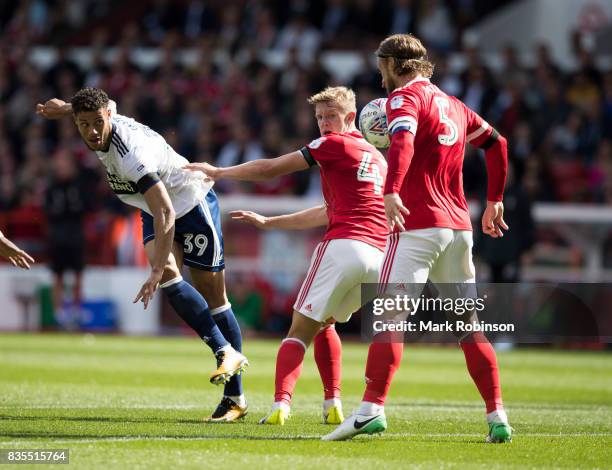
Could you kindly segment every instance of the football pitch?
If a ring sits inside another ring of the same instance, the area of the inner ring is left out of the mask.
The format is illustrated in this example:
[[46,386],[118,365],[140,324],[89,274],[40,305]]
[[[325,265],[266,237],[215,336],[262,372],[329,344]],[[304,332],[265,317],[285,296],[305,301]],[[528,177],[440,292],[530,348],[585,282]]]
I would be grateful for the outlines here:
[[[245,351],[251,363],[244,380],[251,412],[241,424],[207,424],[202,421],[214,408],[223,390],[208,383],[208,374],[214,367],[212,354],[195,338],[131,338],[110,336],[1,334],[0,339],[0,449],[69,449],[71,468],[246,468],[377,468],[417,467],[422,468],[560,467],[609,468],[612,463],[612,359],[610,353],[568,352],[527,349],[498,353],[505,404],[515,432],[512,444],[498,445],[483,444],[487,432],[482,403],[468,375],[460,348],[407,347],[401,369],[397,374],[386,409],[389,430],[381,436],[360,436],[349,442],[322,442],[318,438],[334,428],[320,424],[322,394],[319,376],[310,350],[293,400],[293,416],[284,427],[257,425],[257,420],[267,412],[272,401],[275,357],[279,341],[245,340]],[[343,399],[346,416],[359,403],[363,389],[363,376],[367,345],[345,342],[343,362]]]

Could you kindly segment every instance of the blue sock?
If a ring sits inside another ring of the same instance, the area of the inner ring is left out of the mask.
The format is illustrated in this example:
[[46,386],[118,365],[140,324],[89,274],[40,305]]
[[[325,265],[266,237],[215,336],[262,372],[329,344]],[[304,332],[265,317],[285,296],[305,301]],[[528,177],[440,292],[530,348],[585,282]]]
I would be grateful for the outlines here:
[[218,352],[221,348],[229,344],[215,323],[212,317],[207,303],[200,293],[188,283],[181,278],[180,280],[162,288],[168,297],[170,303],[177,313],[208,345],[214,353]]
[[[242,352],[242,339],[240,327],[230,306],[230,307],[223,306],[212,310],[213,313],[212,317],[224,336],[230,343],[233,348],[238,351]],[[243,394],[242,379],[241,375],[234,375],[226,385],[225,383],[224,392],[224,396],[238,396]],[[225,309],[220,312],[216,313],[215,312],[221,309]]]

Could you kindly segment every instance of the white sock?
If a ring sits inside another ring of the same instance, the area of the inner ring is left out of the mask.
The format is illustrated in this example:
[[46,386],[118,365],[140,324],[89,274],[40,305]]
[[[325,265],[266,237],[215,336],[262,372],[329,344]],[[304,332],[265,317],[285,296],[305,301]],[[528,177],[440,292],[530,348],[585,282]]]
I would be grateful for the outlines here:
[[274,411],[280,408],[288,412],[290,411],[290,407],[287,403],[283,402],[276,402],[273,404],[272,411]]
[[492,423],[499,423],[508,424],[508,419],[506,413],[504,409],[499,409],[487,414],[487,421],[489,424]]
[[330,399],[324,400],[323,405],[324,410],[327,411],[333,406],[335,406],[341,409],[342,409],[342,404],[340,399],[338,398],[334,398]]
[[384,406],[378,405],[372,402],[362,401],[358,409],[357,414],[368,416],[372,416],[379,415],[384,413]]
[[246,400],[244,394],[239,395],[241,396],[226,396],[235,402],[236,404],[242,408],[244,408],[246,405]]
[[215,356],[216,355],[223,351],[228,351],[232,348],[230,344],[228,342],[228,344],[222,347],[218,350],[215,352]]

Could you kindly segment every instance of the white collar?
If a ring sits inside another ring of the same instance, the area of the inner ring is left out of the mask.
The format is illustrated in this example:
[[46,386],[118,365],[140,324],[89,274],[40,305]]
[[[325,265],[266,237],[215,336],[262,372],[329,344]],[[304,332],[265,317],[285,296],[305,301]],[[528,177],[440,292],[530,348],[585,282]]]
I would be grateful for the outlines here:
[[430,82],[429,78],[424,77],[420,76],[421,77],[417,77],[405,84],[404,86],[396,88],[396,90],[398,90],[406,88],[415,83],[418,82],[424,81],[425,82]]

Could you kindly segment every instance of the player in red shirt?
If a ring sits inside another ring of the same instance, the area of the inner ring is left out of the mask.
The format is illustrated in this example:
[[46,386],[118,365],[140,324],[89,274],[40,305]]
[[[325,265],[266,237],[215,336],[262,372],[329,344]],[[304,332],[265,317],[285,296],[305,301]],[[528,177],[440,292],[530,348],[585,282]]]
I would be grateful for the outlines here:
[[[507,144],[505,139],[479,116],[459,100],[447,95],[429,81],[434,66],[426,58],[427,51],[418,39],[408,34],[397,34],[384,39],[376,52],[383,83],[389,94],[386,111],[391,144],[387,156],[389,168],[384,190],[385,209],[390,231],[380,282],[387,294],[408,293],[414,296],[427,280],[437,283],[440,290],[447,288],[444,283],[471,285],[475,282],[475,271],[472,259],[472,228],[462,184],[462,166],[466,142],[485,150],[488,177],[487,206],[482,219],[482,232],[493,237],[501,237],[508,228],[503,219],[503,195],[507,166]],[[342,440],[358,434],[380,432],[386,429],[384,404],[392,378],[401,361],[404,346],[387,331],[376,335],[369,351],[366,369],[366,390],[360,408],[331,434],[324,436],[324,440]],[[512,432],[503,407],[496,356],[492,346],[481,332],[459,336],[469,372],[485,402],[489,427],[488,442],[510,442]]]
[[206,164],[191,164],[187,168],[204,171],[211,179],[227,178],[250,181],[262,180],[306,169],[317,164],[320,168],[325,204],[293,214],[267,218],[248,212],[234,212],[234,217],[265,228],[296,229],[327,225],[327,231],[322,242],[315,249],[308,273],[295,302],[291,327],[278,352],[276,366],[275,402],[270,413],[259,422],[263,424],[283,424],[289,415],[291,397],[301,371],[304,355],[308,345],[315,339],[315,355],[325,388],[324,423],[339,424],[343,419],[339,397],[341,346],[331,321],[347,322],[354,311],[361,307],[361,284],[377,282],[388,231],[384,211],[382,193],[386,171],[386,163],[382,155],[362,137],[355,127],[356,106],[354,92],[344,87],[332,87],[311,97],[308,102],[313,105],[321,136],[300,150],[272,159],[262,159],[227,168],[216,168]]

